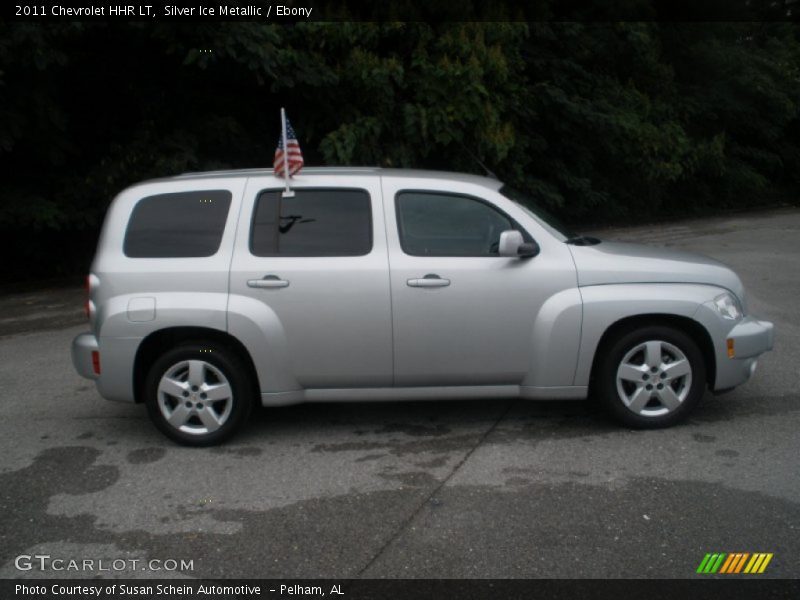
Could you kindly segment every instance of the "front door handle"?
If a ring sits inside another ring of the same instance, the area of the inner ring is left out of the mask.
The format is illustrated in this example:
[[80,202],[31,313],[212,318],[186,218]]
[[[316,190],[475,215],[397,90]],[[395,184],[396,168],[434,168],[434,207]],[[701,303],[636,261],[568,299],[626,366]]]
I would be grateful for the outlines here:
[[427,274],[423,278],[406,280],[409,287],[423,287],[428,288],[445,287],[450,285],[450,280],[442,278],[436,274]]
[[261,279],[252,279],[247,281],[247,285],[252,288],[284,288],[289,286],[289,281],[281,279],[275,275],[267,275]]

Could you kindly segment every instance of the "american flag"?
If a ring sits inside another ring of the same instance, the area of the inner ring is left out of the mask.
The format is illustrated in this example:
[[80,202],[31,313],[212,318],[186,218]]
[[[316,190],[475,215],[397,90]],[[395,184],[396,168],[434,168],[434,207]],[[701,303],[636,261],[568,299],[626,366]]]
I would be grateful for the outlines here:
[[300,171],[304,164],[302,153],[294,131],[287,117],[286,122],[287,152],[284,152],[283,141],[282,136],[279,140],[274,157],[274,175],[283,177],[285,173],[284,161],[288,153],[288,169],[290,176],[295,174]]

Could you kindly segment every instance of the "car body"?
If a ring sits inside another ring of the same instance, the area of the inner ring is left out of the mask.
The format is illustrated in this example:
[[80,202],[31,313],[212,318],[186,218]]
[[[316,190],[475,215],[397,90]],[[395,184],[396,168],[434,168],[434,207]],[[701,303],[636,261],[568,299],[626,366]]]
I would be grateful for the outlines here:
[[710,258],[674,251],[572,236],[498,180],[466,174],[372,168],[307,168],[291,180],[292,195],[284,196],[284,181],[263,169],[189,174],[140,183],[122,191],[109,207],[88,281],[90,332],[77,336],[72,349],[74,366],[109,400],[146,403],[157,425],[180,443],[209,444],[224,440],[246,417],[251,396],[266,406],[319,401],[475,398],[582,399],[594,390],[623,422],[636,427],[662,427],[682,419],[706,389],[724,391],[748,380],[760,354],[772,348],[773,325],[747,314],[743,284],[731,269]]

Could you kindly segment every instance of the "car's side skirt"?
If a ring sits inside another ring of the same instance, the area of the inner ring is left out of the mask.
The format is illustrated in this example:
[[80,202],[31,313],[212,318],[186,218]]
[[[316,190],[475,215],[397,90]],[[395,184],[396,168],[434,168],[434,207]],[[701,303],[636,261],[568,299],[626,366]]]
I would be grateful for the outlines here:
[[261,394],[262,406],[279,406],[309,402],[356,402],[413,400],[424,401],[514,398],[545,400],[583,399],[587,397],[587,386],[538,387],[513,385],[493,385],[489,386],[438,386],[422,387],[313,389]]

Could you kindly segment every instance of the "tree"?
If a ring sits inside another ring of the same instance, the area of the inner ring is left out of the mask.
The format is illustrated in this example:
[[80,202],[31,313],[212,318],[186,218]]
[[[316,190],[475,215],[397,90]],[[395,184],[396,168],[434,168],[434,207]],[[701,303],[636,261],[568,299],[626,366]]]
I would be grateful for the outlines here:
[[[800,188],[800,28],[785,22],[750,23],[590,22],[580,22],[311,22],[288,26],[246,22],[181,25],[132,23],[0,24],[0,153],[5,172],[0,184],[0,231],[20,256],[4,264],[6,280],[85,272],[107,204],[117,192],[134,181],[192,170],[270,166],[279,131],[278,108],[286,105],[309,164],[358,164],[483,172],[483,165],[581,229],[601,220],[644,218],[650,221],[694,210],[753,205]],[[528,8],[537,18],[583,16],[568,4],[545,0]],[[655,0],[629,1],[635,14],[653,15],[665,6]],[[504,15],[512,10],[494,3],[490,9]],[[476,3],[471,11],[490,10]]]

